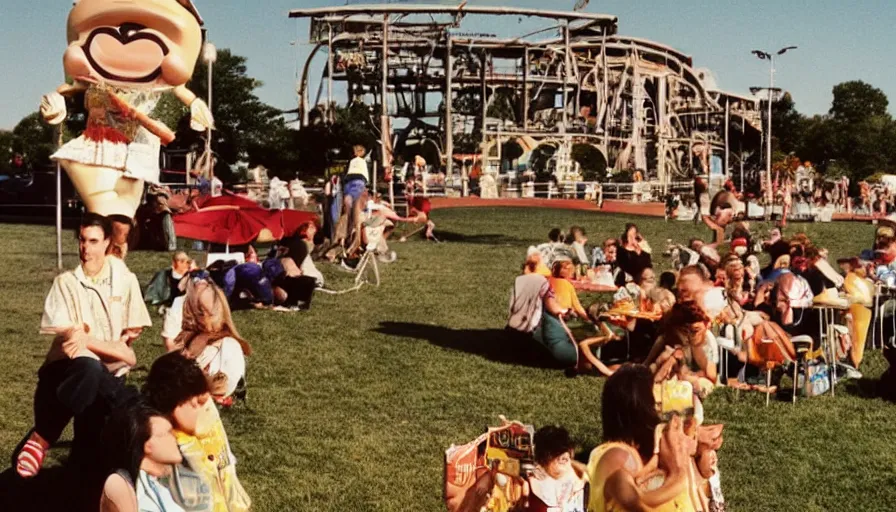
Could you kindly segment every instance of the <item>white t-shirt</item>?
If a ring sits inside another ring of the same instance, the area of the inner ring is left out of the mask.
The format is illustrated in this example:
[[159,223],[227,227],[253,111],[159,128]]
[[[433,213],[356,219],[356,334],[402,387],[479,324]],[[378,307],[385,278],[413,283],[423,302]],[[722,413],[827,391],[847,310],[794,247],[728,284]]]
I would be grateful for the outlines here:
[[220,372],[227,376],[227,386],[225,396],[230,396],[235,391],[239,381],[245,376],[246,363],[242,348],[238,341],[230,337],[225,337],[218,343],[206,347],[197,359],[197,363],[207,375],[213,375]]
[[346,174],[349,175],[362,175],[369,184],[370,181],[368,167],[365,159],[360,157],[355,157],[350,161],[348,170]]
[[305,258],[302,263],[300,267],[301,272],[305,276],[314,278],[316,280],[318,287],[323,287],[324,283],[324,279],[323,275],[317,268],[309,254]]
[[182,329],[183,313],[185,295],[181,295],[173,300],[172,306],[166,309],[163,321],[162,337],[168,339],[174,339],[179,335]]
[[713,287],[704,294],[702,304],[704,310],[713,322],[717,318],[727,305],[727,302],[724,288],[718,287]]
[[217,197],[222,195],[223,185],[222,181],[216,176],[211,179],[211,197]]

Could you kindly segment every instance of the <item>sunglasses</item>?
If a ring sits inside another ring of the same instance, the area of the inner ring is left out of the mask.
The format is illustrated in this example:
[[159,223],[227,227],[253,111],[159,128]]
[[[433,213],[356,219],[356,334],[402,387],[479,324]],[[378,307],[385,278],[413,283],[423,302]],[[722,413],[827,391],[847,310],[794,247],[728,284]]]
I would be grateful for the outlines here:
[[210,274],[207,270],[201,269],[192,271],[189,275],[194,283],[201,281],[207,280],[210,278]]

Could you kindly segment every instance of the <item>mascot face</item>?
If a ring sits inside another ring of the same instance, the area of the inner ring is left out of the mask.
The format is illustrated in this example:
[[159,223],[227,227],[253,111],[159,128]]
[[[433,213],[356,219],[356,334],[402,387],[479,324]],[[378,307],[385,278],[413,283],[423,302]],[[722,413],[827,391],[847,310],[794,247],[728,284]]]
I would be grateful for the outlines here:
[[70,77],[88,77],[114,85],[129,86],[177,86],[185,84],[191,77],[202,46],[201,21],[190,0],[80,0],[73,8],[68,19],[68,47],[64,56],[64,69]]

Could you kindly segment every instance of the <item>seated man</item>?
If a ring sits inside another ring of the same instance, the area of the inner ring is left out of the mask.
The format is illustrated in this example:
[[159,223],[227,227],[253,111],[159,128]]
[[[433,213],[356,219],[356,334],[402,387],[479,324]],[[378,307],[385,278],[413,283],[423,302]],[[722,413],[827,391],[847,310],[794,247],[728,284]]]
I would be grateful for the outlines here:
[[[224,510],[233,512],[250,510],[251,501],[237,477],[234,457],[217,409],[209,394],[209,384],[204,374],[196,363],[177,352],[171,352],[157,359],[150,369],[143,391],[150,405],[169,420],[173,426],[177,444],[183,457],[183,464],[210,484],[212,491],[213,510]],[[187,498],[182,492],[195,490],[194,486],[186,485],[181,481],[179,473],[175,472],[172,477],[164,481],[175,498]]]
[[109,412],[122,405],[129,396],[122,379],[137,360],[131,344],[151,322],[136,277],[120,259],[106,256],[113,228],[106,217],[88,213],[83,217],[79,231],[80,266],[57,276],[46,299],[40,329],[41,333],[55,335],[54,341],[40,370],[34,400],[34,428],[16,457],[16,471],[25,479],[38,474],[49,447],[55,444],[70,421],[74,418],[73,456],[94,457],[98,448],[100,432]]

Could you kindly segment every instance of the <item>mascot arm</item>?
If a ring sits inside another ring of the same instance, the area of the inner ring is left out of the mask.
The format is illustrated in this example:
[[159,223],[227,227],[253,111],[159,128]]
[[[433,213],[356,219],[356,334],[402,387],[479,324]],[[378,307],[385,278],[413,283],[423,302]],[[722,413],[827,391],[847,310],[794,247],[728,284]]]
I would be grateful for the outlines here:
[[190,127],[196,131],[204,131],[210,129],[214,129],[214,120],[211,111],[205,102],[184,86],[182,85],[174,88],[174,94],[182,103],[190,108],[191,116]]
[[77,81],[73,84],[64,84],[58,87],[56,91],[44,95],[41,100],[40,111],[42,116],[48,124],[55,125],[61,124],[65,119],[67,115],[67,109],[65,103],[65,97],[74,95],[87,89],[87,85],[81,82]]

